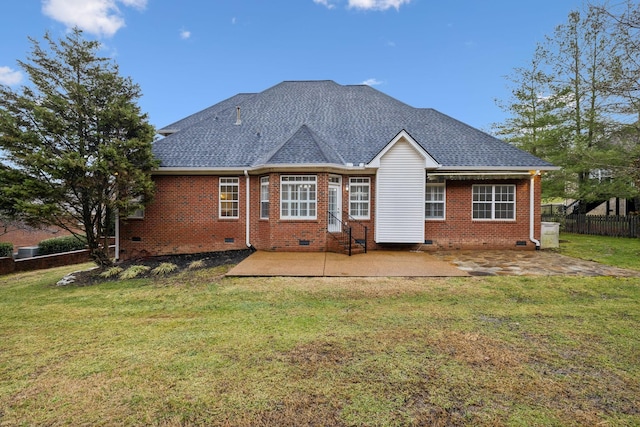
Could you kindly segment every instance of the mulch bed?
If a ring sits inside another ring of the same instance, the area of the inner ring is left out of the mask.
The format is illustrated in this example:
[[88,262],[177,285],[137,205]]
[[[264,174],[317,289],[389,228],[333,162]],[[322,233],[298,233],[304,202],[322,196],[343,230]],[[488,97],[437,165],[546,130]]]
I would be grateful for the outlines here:
[[[146,272],[141,274],[135,278],[152,277],[151,270],[163,263],[170,263],[175,264],[178,268],[164,277],[177,274],[186,269],[195,261],[202,261],[202,266],[198,268],[211,268],[223,265],[237,264],[250,255],[252,251],[248,249],[244,250],[235,250],[194,254],[168,255],[129,260],[115,264],[124,270],[135,265],[143,265],[151,268]],[[117,276],[109,279],[101,278],[100,274],[105,270],[100,268],[71,273],[75,278],[70,285],[79,286],[85,286],[92,285],[108,281],[118,280]]]

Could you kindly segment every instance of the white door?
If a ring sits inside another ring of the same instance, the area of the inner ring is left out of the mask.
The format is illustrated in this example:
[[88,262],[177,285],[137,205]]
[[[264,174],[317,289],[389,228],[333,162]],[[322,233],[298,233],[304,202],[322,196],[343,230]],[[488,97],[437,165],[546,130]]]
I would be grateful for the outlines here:
[[328,217],[328,232],[341,232],[341,225],[338,219],[342,220],[341,213],[342,202],[341,191],[341,177],[336,177],[332,176],[329,178],[328,199],[328,210],[330,214]]

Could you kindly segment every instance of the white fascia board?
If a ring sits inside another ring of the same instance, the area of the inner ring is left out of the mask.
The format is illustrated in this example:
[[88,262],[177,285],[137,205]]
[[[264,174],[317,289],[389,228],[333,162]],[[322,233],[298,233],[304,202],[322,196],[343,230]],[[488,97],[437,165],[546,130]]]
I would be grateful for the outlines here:
[[152,172],[152,175],[218,175],[242,173],[249,168],[222,168],[200,167],[160,167]]
[[249,167],[220,167],[216,168],[208,167],[160,167],[152,172],[153,175],[217,175],[242,174],[246,171],[251,174],[256,174],[270,172],[323,172],[327,171],[332,172],[346,172],[375,173],[374,169],[367,168],[363,165],[361,166],[333,164],[266,164],[262,165]]
[[425,150],[403,129],[365,166],[375,168],[380,168],[380,160],[397,142],[404,140],[410,144],[419,154],[420,156],[424,158],[426,169],[438,169],[442,166]]
[[356,166],[349,164],[345,165],[337,164],[262,164],[264,165],[255,166],[249,169],[249,171],[254,173],[279,172],[300,172],[304,173],[321,172],[343,173],[348,172],[355,172],[363,174],[374,174],[376,170],[364,167],[365,164]]
[[438,172],[449,172],[447,173],[456,172],[462,173],[469,172],[485,172],[490,173],[498,171],[502,171],[506,172],[513,171],[546,171],[559,170],[562,168],[555,166],[456,166],[441,166],[438,170]]

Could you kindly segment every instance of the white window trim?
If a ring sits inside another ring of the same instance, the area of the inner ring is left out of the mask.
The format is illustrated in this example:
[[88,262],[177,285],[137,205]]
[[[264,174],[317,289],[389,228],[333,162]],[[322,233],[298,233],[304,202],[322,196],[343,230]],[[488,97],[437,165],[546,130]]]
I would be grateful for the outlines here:
[[[240,212],[239,198],[240,200],[239,178],[235,177],[220,177],[219,180],[219,190],[218,194],[219,198],[219,219],[238,219]],[[222,205],[223,205],[222,192],[222,186],[235,186],[237,190],[235,193],[237,198],[234,200],[229,201],[237,205],[237,215],[233,216],[222,215],[223,210]]]
[[[270,181],[268,175],[260,178],[260,219],[269,219],[270,201],[269,187]],[[267,211],[266,217],[263,213],[263,203],[267,203],[269,207]],[[267,198],[265,199],[263,198],[264,192],[263,192],[265,186],[266,188],[266,194]]]
[[[317,175],[282,175],[280,178],[280,219],[289,220],[317,220],[318,200],[317,202],[318,194]],[[313,206],[314,215],[283,215],[283,204],[286,203],[296,202],[295,200],[284,200],[283,197],[284,193],[283,189],[285,185],[290,185],[303,184],[313,185],[315,197],[313,199],[305,200],[297,200],[297,202],[304,202],[309,203],[308,207]],[[287,179],[293,179],[292,181],[287,181]]]
[[[516,199],[516,185],[512,184],[473,184],[472,187],[472,191],[471,196],[472,200],[471,209],[471,215],[472,221],[506,222],[516,222],[517,214],[516,210],[517,206]],[[481,186],[490,186],[492,190],[492,200],[490,201],[475,202],[473,199],[473,195],[474,193],[473,188]],[[507,186],[513,188],[513,202],[506,202],[500,201],[496,202],[495,197],[495,190],[497,186]],[[513,203],[513,218],[495,218],[495,207],[496,203]],[[473,206],[477,203],[491,203],[491,218],[474,218]]]
[[[353,177],[349,179],[349,214],[352,218],[362,220],[369,220],[371,215],[371,181],[369,177]],[[355,200],[355,201],[350,198],[354,192],[352,188],[356,186],[367,186],[367,198],[366,202],[367,208],[367,215],[354,215],[352,211],[352,203],[363,204],[365,203],[365,201]]]
[[[446,220],[446,183],[431,183],[427,182],[425,186],[425,221],[441,221]],[[426,187],[443,187],[443,201],[426,201]],[[442,217],[427,217],[427,212],[426,205],[427,203],[442,204],[443,206],[443,213]]]

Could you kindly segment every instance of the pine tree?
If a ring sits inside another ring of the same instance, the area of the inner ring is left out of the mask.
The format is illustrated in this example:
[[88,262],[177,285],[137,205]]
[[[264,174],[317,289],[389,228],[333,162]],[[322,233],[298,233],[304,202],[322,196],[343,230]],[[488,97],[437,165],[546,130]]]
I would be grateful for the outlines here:
[[93,258],[100,266],[109,264],[107,233],[115,209],[125,214],[143,206],[153,198],[154,186],[149,173],[158,165],[150,150],[155,131],[136,103],[141,94],[140,89],[131,79],[120,76],[118,66],[108,59],[98,56],[99,42],[84,39],[81,30],[75,29],[62,39],[56,42],[49,34],[45,35],[46,46],[31,38],[32,50],[26,61],[17,61],[31,81],[17,92],[6,86],[0,86],[0,147],[4,152],[0,172],[0,208],[4,213],[27,222],[56,225],[86,239]]
[[531,62],[527,67],[518,69],[511,78],[514,88],[512,98],[502,107],[512,115],[505,123],[497,126],[498,131],[508,140],[562,168],[561,172],[552,172],[545,177],[545,196],[556,196],[580,200],[583,208],[590,202],[602,201],[614,197],[631,198],[638,194],[638,187],[634,186],[629,171],[631,160],[630,153],[637,151],[622,136],[628,135],[629,122],[638,112],[637,76],[640,71],[637,53],[633,48],[638,45],[638,33],[630,30],[623,32],[619,23],[619,16],[602,6],[589,5],[585,11],[573,11],[569,15],[566,23],[559,25],[551,36],[537,49]]

